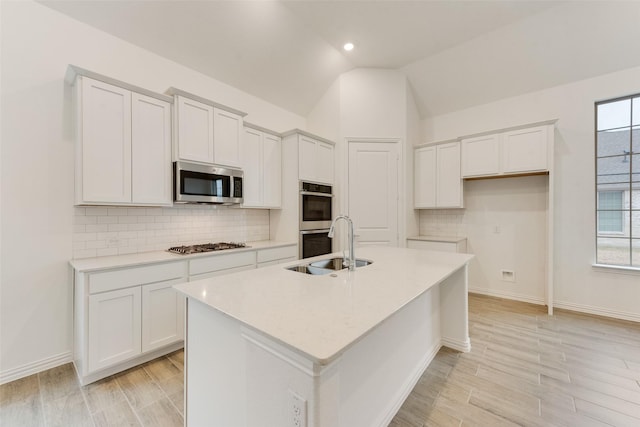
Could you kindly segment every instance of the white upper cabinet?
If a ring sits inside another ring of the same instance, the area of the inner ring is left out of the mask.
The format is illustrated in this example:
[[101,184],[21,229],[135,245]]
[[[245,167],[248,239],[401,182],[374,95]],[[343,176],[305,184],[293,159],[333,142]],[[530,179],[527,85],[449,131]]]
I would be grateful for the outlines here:
[[243,117],[247,114],[175,88],[170,88],[166,93],[175,96],[175,139],[174,160],[183,160],[238,168],[242,166],[243,162],[241,158],[241,143],[243,136]]
[[214,160],[214,153],[213,149],[214,143],[214,107],[182,96],[176,96],[175,100],[176,110],[176,119],[178,158],[182,160],[187,160],[213,164]]
[[462,177],[497,175],[500,173],[500,135],[488,135],[466,139],[462,139]]
[[213,163],[234,167],[241,167],[240,149],[243,125],[243,119],[240,115],[217,108],[214,108],[214,128]]
[[136,93],[132,93],[132,199],[133,203],[150,204],[172,204],[172,191],[171,182],[172,178],[171,159],[171,103]]
[[545,124],[544,125],[525,127],[482,136],[462,139],[462,176],[466,178],[547,172],[550,168],[548,160],[553,140],[553,124]]
[[536,127],[517,130],[506,132],[502,134],[503,154],[503,173],[514,173],[539,171],[548,170],[547,157],[548,153],[547,134],[547,126],[540,126]]
[[76,109],[76,205],[172,205],[171,182],[171,98],[135,87],[89,72],[90,76],[78,73],[73,75]]
[[280,137],[265,131],[250,127],[245,127],[241,148],[242,166],[245,175],[243,184],[244,196],[243,207],[262,208],[281,208],[282,166],[282,146]]
[[282,195],[282,142],[280,137],[278,136],[265,133],[263,139],[264,188],[263,192],[264,196],[264,206],[271,208],[280,208]]
[[76,204],[127,203],[131,202],[131,130],[132,126],[131,109],[131,91],[92,79],[84,77],[81,81],[78,94],[80,99],[78,103],[79,163],[76,168]]
[[321,183],[332,184],[334,180],[334,147],[332,144],[309,137],[305,135],[300,135],[299,142],[299,179],[309,181]]
[[416,149],[414,153],[414,204],[415,208],[432,208],[436,206],[436,170],[437,166],[436,159],[436,146],[427,147]]
[[456,141],[447,143],[428,146],[415,149],[414,157],[414,208],[459,208],[463,206],[461,170],[460,161],[460,143]]
[[449,207],[454,208],[463,207],[461,168],[460,149],[460,142],[455,142],[451,143],[437,145],[436,206],[441,208],[445,208]]

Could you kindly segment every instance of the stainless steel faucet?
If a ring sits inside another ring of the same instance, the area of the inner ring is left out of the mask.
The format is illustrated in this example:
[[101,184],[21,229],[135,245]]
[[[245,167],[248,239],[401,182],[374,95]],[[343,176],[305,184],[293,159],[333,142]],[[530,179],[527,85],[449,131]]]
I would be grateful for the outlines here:
[[354,250],[354,233],[353,222],[348,216],[344,215],[339,215],[332,221],[328,235],[329,239],[334,237],[334,229],[335,225],[338,220],[343,219],[347,221],[349,226],[349,231],[348,229],[349,237],[349,254],[348,267],[350,271],[355,271],[356,265]]

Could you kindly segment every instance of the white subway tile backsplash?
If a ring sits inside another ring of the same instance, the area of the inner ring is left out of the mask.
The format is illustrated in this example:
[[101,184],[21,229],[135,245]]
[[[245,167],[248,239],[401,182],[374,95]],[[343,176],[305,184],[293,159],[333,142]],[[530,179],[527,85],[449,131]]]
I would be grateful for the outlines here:
[[171,207],[86,207],[74,208],[74,233],[73,240],[74,258],[81,258],[135,253],[160,250],[164,250],[171,246],[221,241],[246,241],[267,240],[269,236],[269,210],[252,210],[210,206],[200,206],[186,205]]

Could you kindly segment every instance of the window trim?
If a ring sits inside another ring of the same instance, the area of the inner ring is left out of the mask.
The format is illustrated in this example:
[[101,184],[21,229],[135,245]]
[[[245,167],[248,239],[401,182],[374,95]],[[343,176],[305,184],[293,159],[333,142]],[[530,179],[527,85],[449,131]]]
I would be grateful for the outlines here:
[[[595,213],[594,254],[595,262],[592,263],[592,267],[597,270],[622,271],[634,274],[640,272],[640,265],[634,264],[634,242],[639,236],[634,236],[634,227],[633,214],[639,210],[633,208],[634,177],[633,153],[633,130],[640,128],[640,123],[634,124],[634,104],[637,109],[640,105],[640,93],[594,102],[594,167]],[[598,156],[598,142],[600,132],[622,130],[629,129],[629,168],[628,181],[620,184],[626,184],[626,188],[613,190],[599,190],[598,162],[601,158],[616,157],[616,155],[608,155]],[[617,211],[615,210],[599,210],[600,193],[607,191],[622,191],[623,195],[621,214],[623,215],[621,232],[600,232],[600,211]],[[598,110],[601,105],[611,104],[629,99],[629,125],[608,129],[598,129]],[[599,249],[599,239],[608,237],[628,241],[628,258],[625,264],[610,264],[598,261]],[[624,217],[627,211],[629,215],[628,232],[625,231],[625,224]],[[625,208],[626,192],[629,197],[629,206]]]

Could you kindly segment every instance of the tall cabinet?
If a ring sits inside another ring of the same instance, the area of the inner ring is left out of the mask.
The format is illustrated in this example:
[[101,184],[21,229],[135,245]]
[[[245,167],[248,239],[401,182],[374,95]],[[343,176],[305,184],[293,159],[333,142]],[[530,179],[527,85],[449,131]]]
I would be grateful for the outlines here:
[[294,129],[282,134],[282,204],[280,210],[274,210],[270,212],[270,237],[275,240],[292,241],[299,241],[299,233],[300,207],[299,203],[300,193],[299,181],[303,180],[323,184],[334,185],[335,157],[335,143],[324,138],[299,129]]
[[69,66],[66,79],[73,85],[76,147],[76,179],[75,204],[80,205],[152,205],[164,206],[172,204],[171,181],[171,112],[172,98],[124,83],[74,66]]

